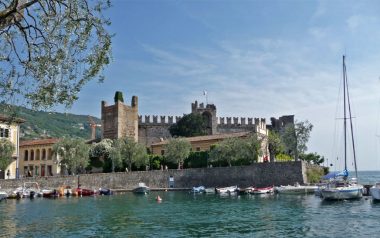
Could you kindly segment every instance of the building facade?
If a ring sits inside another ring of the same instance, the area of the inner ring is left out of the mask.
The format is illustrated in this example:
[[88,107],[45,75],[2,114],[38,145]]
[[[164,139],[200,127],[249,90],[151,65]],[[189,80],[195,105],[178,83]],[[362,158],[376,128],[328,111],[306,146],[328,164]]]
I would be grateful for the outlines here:
[[53,145],[59,141],[59,139],[51,138],[49,139],[43,139],[24,141],[20,143],[20,174],[24,177],[32,177],[41,176],[43,177],[48,176],[52,176],[61,174],[61,167],[59,163],[59,158],[53,154],[52,147],[53,149]]
[[[113,139],[127,136],[133,138],[140,143],[153,150],[154,154],[161,154],[163,142],[171,138],[169,128],[180,120],[180,116],[138,116],[138,110],[137,97],[133,95],[131,106],[126,105],[121,101],[116,100],[115,95],[115,104],[108,106],[106,102],[102,101],[101,109],[102,113],[102,122],[103,138]],[[285,127],[290,124],[294,125],[294,115],[283,116],[278,119],[271,117],[271,125],[266,125],[266,118],[224,117],[217,117],[217,107],[213,104],[198,103],[196,100],[191,106],[191,113],[201,114],[207,123],[207,129],[208,135],[205,137],[199,137],[189,138],[195,152],[199,146],[203,150],[211,144],[221,140],[215,138],[227,138],[228,134],[249,133],[254,133],[263,139],[263,156],[269,156],[267,141],[268,131],[271,130],[281,133]]]
[[20,124],[25,122],[25,120],[18,118],[12,118],[2,115],[0,115],[0,140],[10,140],[15,147],[15,149],[12,155],[13,160],[8,166],[5,171],[0,171],[0,178],[4,179],[12,179],[17,178],[19,171],[19,140],[20,128]]

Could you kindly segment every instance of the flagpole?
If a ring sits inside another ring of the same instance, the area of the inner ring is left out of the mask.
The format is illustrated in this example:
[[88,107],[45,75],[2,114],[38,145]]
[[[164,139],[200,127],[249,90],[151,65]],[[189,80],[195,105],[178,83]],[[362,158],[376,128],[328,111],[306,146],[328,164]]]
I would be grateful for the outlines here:
[[208,97],[206,89],[205,91],[204,89],[203,94],[206,98],[206,105],[208,105]]

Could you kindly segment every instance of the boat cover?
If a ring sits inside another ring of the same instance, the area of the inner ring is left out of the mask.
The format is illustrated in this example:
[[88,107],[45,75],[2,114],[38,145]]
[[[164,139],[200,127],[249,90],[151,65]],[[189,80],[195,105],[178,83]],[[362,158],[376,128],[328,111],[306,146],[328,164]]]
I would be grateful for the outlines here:
[[346,170],[344,170],[340,172],[331,172],[326,175],[325,175],[321,178],[327,180],[329,179],[338,177],[342,176],[343,177],[347,177],[348,175],[348,171]]

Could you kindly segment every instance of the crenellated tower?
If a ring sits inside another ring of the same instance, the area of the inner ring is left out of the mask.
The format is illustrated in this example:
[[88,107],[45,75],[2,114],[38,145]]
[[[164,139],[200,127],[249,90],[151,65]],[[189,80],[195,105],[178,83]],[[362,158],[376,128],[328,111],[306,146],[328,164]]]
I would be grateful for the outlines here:
[[101,110],[102,132],[102,138],[117,139],[117,138],[128,137],[134,138],[137,143],[138,139],[138,97],[133,95],[130,106],[124,103],[123,97],[121,92],[115,92],[114,105],[107,105],[107,102],[103,101],[101,103]]
[[217,134],[217,128],[218,124],[216,114],[216,106],[213,104],[207,104],[205,107],[203,103],[200,103],[198,107],[198,101],[196,101],[191,105],[192,109],[191,112],[201,114],[207,123],[207,126],[208,134],[211,135]]

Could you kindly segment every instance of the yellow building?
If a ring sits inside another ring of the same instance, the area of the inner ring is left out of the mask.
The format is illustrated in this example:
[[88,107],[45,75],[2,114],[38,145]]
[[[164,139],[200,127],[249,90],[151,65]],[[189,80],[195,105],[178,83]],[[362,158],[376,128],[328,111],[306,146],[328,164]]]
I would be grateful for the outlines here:
[[14,145],[15,146],[15,150],[12,156],[13,160],[11,164],[7,167],[5,171],[0,171],[0,178],[13,179],[17,177],[18,171],[19,166],[18,165],[19,159],[18,161],[19,155],[19,140],[20,124],[24,122],[25,122],[25,120],[18,118],[10,118],[4,115],[0,115],[0,139],[7,139],[11,141]]
[[52,176],[60,174],[61,170],[58,158],[53,154],[52,149],[53,145],[60,140],[55,138],[51,138],[49,139],[43,139],[24,141],[20,143],[20,174],[25,177],[28,176]]
[[[200,136],[183,138],[189,141],[192,147],[192,151],[205,151],[210,150],[212,146],[228,138],[245,138],[249,136],[252,132],[239,132],[237,133],[219,134],[214,135]],[[160,142],[151,144],[151,149],[152,153],[158,155],[165,155],[165,146],[169,140],[165,140]],[[264,153],[258,158],[258,162],[263,162],[265,157],[269,154],[267,147],[267,141],[263,139],[262,149]],[[258,134],[262,137],[266,137],[266,134]]]

